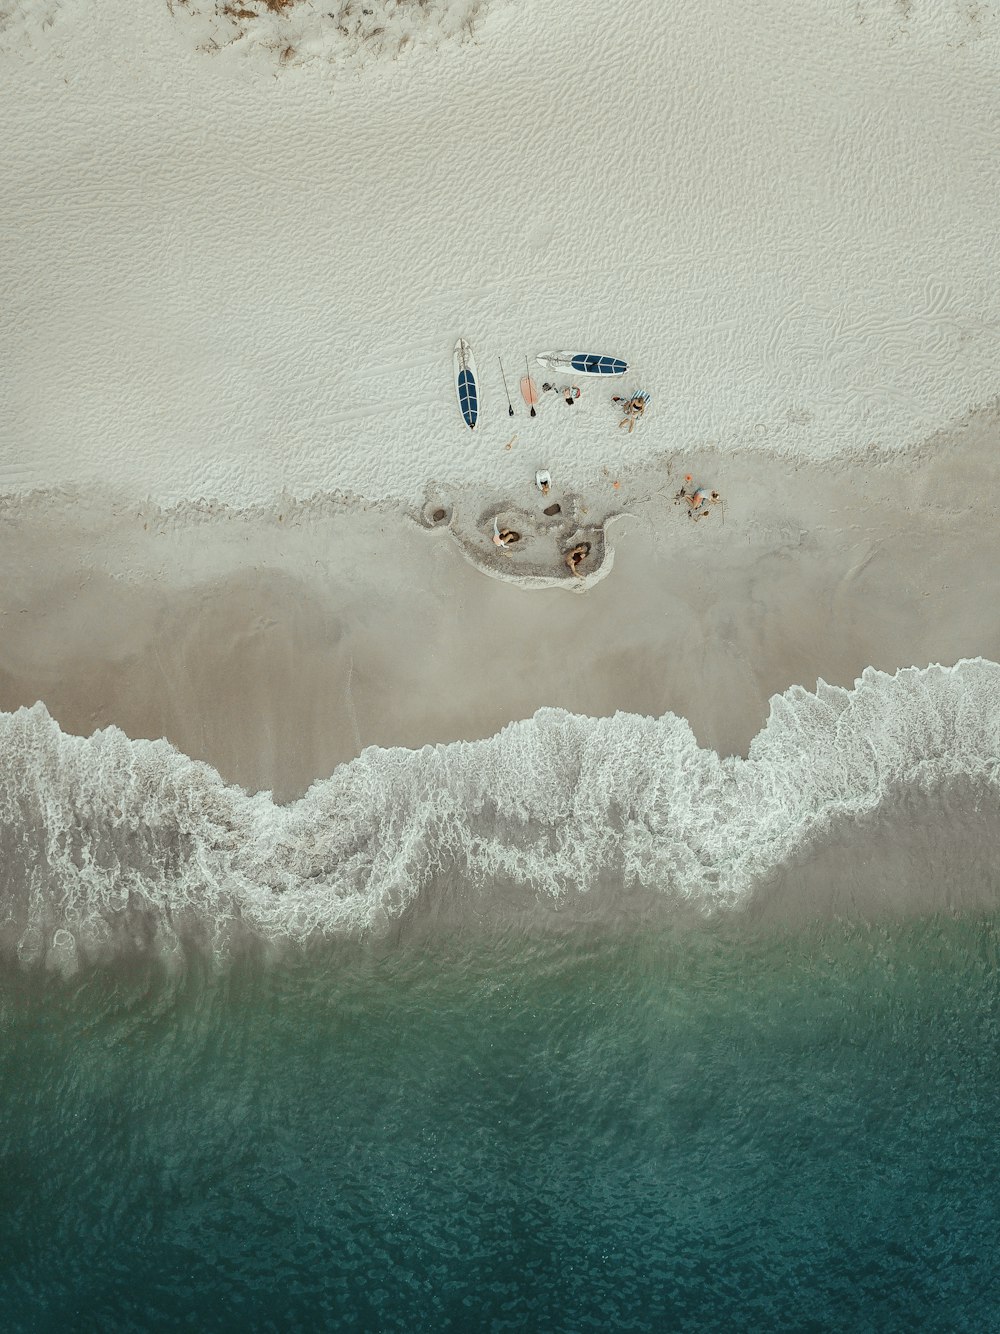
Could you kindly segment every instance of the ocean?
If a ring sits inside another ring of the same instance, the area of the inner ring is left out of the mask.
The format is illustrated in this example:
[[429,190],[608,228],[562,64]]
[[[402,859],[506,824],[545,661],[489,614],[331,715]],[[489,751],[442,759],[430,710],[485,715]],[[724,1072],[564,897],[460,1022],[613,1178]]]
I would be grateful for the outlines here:
[[242,792],[163,743],[131,741],[113,728],[88,740],[64,736],[42,707],[0,717],[2,1117],[0,1309],[7,1330],[974,1330],[996,1328],[1000,1069],[998,808],[1000,667],[980,661],[862,678],[854,689],[789,690],[743,760],[700,750],[683,719],[583,718],[549,709],[489,740],[406,751],[370,750],[287,807]]
[[936,918],[900,926],[828,926],[793,935],[712,929],[577,933],[330,947],[278,964],[247,960],[221,968],[198,962],[172,977],[152,963],[85,970],[72,979],[8,971],[0,988],[3,1076],[0,1301],[6,1331],[125,1330],[969,1330],[995,1329],[998,1305],[1000,949],[997,918]]

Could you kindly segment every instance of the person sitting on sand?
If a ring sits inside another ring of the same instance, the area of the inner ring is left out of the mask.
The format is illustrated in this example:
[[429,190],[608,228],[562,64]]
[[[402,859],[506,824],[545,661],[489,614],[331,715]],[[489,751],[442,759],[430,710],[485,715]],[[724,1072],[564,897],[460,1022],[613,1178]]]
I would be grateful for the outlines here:
[[589,543],[584,542],[575,546],[568,552],[564,555],[564,562],[573,574],[577,577],[584,577],[578,567],[589,554],[591,548]]
[[612,401],[621,405],[621,410],[624,414],[619,424],[620,428],[627,426],[630,434],[634,428],[635,424],[643,415],[647,400],[644,394],[639,394],[627,400],[620,396],[613,396]]
[[548,495],[551,484],[551,475],[546,471],[540,470],[535,473],[535,483],[543,495]]
[[507,528],[499,529],[498,518],[495,517],[494,524],[494,531],[492,539],[493,543],[506,554],[511,554],[505,549],[520,540],[520,534]]

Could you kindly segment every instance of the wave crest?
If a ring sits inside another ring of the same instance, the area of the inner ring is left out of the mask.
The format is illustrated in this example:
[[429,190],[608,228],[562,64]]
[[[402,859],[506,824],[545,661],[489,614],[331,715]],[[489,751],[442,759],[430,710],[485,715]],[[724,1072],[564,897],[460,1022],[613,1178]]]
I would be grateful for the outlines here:
[[[677,716],[589,718],[547,708],[488,739],[407,750],[369,748],[288,808],[224,783],[211,767],[182,755],[166,742],[133,741],[113,727],[86,739],[64,734],[41,704],[0,716],[0,847],[4,864],[0,948],[29,964],[44,961],[67,972],[82,961],[137,948],[179,958],[194,940],[216,952],[237,938],[276,943],[383,930],[415,907],[447,898],[449,914],[493,899],[563,908],[636,890],[674,913],[681,904],[701,917],[776,902],[813,911],[844,904],[832,891],[850,882],[850,907],[869,908],[895,883],[893,906],[951,904],[961,873],[996,893],[990,850],[996,843],[1000,781],[1000,665],[979,659],[888,674],[868,668],[851,690],[819,683],[814,693],[795,686],[772,700],[769,719],[743,760],[700,748],[687,722]],[[891,830],[881,874],[873,859],[880,830]]]

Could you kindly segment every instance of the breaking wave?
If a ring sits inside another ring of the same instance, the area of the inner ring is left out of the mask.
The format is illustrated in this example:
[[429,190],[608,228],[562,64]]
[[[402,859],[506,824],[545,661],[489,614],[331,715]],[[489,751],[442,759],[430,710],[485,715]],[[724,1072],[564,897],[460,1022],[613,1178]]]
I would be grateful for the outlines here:
[[1000,825],[1000,665],[979,659],[888,674],[868,668],[852,690],[819,683],[814,694],[796,686],[772,700],[770,716],[744,759],[699,748],[687,722],[676,716],[590,718],[548,708],[486,740],[409,750],[370,748],[286,808],[225,783],[209,765],[186,758],[165,741],[133,741],[113,727],[86,739],[64,734],[41,705],[0,716],[0,950],[23,961],[71,971],[80,963],[128,951],[150,952],[180,961],[192,944],[222,953],[240,941],[274,945],[390,930],[421,917],[504,921],[521,913],[567,922],[652,911],[699,919],[730,915],[907,912],[994,904],[1000,883],[995,854]]

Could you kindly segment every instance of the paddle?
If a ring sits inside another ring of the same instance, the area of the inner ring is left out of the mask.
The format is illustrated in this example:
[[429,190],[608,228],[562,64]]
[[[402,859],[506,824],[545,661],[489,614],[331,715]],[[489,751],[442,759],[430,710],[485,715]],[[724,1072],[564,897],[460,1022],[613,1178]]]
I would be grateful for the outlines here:
[[530,406],[530,415],[532,418],[536,417],[536,410],[533,402],[537,399],[537,392],[531,379],[528,359],[526,356],[526,375],[521,381],[522,393],[526,403]]
[[508,388],[507,386],[501,358],[498,355],[498,361],[501,370],[501,374],[508,402],[508,410],[511,417],[514,415],[514,409],[511,402]]

